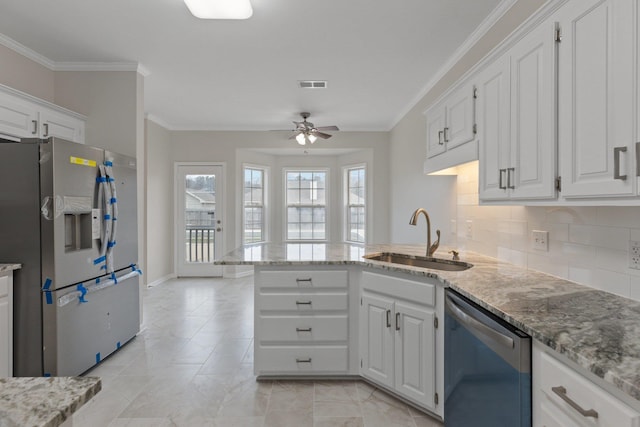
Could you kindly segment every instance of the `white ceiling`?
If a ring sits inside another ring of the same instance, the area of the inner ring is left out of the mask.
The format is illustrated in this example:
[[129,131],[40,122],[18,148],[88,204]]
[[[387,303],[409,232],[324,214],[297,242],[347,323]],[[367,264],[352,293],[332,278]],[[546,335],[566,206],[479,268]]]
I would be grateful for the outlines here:
[[[172,129],[249,130],[292,129],[300,111],[311,111],[310,120],[318,126],[335,125],[346,131],[388,130],[419,100],[428,82],[502,0],[252,0],[253,17],[240,21],[200,20],[192,16],[181,0],[0,0],[0,33],[57,64],[72,62],[137,62],[149,73],[145,78],[145,111]],[[298,80],[329,80],[326,90],[303,90],[298,88]]]

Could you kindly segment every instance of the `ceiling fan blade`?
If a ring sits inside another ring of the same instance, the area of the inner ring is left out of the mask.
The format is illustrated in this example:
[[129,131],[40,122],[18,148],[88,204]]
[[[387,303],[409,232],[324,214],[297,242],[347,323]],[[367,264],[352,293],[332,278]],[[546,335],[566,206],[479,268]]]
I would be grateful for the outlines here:
[[315,131],[311,131],[310,134],[321,138],[323,139],[327,139],[333,136],[331,135],[326,133]]
[[303,132],[297,131],[296,131],[288,138],[289,140],[294,139],[300,134]]
[[339,128],[336,126],[319,126],[321,127],[317,127],[316,130],[325,131],[339,131]]

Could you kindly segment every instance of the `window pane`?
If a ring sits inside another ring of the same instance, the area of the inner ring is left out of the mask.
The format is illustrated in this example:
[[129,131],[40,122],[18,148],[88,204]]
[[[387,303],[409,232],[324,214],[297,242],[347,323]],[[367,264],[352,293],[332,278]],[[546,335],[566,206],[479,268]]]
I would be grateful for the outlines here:
[[264,171],[260,169],[250,168],[245,168],[243,173],[244,177],[243,200],[244,208],[243,212],[244,216],[243,225],[243,241],[246,243],[251,243],[263,241],[265,236],[264,229],[264,218],[263,214],[264,206]]
[[287,215],[287,239],[315,240],[326,239],[326,216],[325,212],[326,196],[326,171],[306,171],[286,171],[287,189],[286,195]]
[[347,182],[347,199],[346,214],[347,220],[345,236],[347,240],[357,242],[365,242],[365,220],[366,216],[365,211],[365,200],[366,196],[365,187],[365,168],[348,169],[346,176]]

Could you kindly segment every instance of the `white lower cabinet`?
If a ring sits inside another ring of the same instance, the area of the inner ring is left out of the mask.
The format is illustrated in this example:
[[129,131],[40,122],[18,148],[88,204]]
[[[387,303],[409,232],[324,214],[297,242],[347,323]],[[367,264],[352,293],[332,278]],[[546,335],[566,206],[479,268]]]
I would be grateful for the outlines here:
[[0,273],[0,377],[13,377],[13,312],[12,308],[13,304],[13,295],[12,272]]
[[532,352],[533,422],[533,427],[581,427],[585,426],[616,427],[640,427],[640,413],[554,356],[552,350],[540,343],[535,342]]
[[351,325],[349,319],[349,272],[345,270],[327,268],[319,269],[295,269],[281,270],[256,267],[255,286],[254,369],[257,376],[301,376],[324,375],[345,375],[358,372],[354,364],[349,361],[353,357],[349,351],[350,341],[354,338],[350,332]]
[[360,313],[360,341],[361,375],[418,405],[435,413],[441,414],[437,389],[436,360],[437,356],[436,335],[436,286],[432,284],[369,272],[362,272],[362,301]]

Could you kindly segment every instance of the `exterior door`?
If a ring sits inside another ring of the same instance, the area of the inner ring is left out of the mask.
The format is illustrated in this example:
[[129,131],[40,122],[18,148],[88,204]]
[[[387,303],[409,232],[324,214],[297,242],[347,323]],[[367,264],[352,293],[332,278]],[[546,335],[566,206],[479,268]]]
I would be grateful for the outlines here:
[[176,164],[176,234],[177,276],[182,277],[201,277],[222,276],[222,267],[212,264],[216,260],[224,254],[223,235],[223,208],[224,172],[223,165],[217,164],[183,164]]

